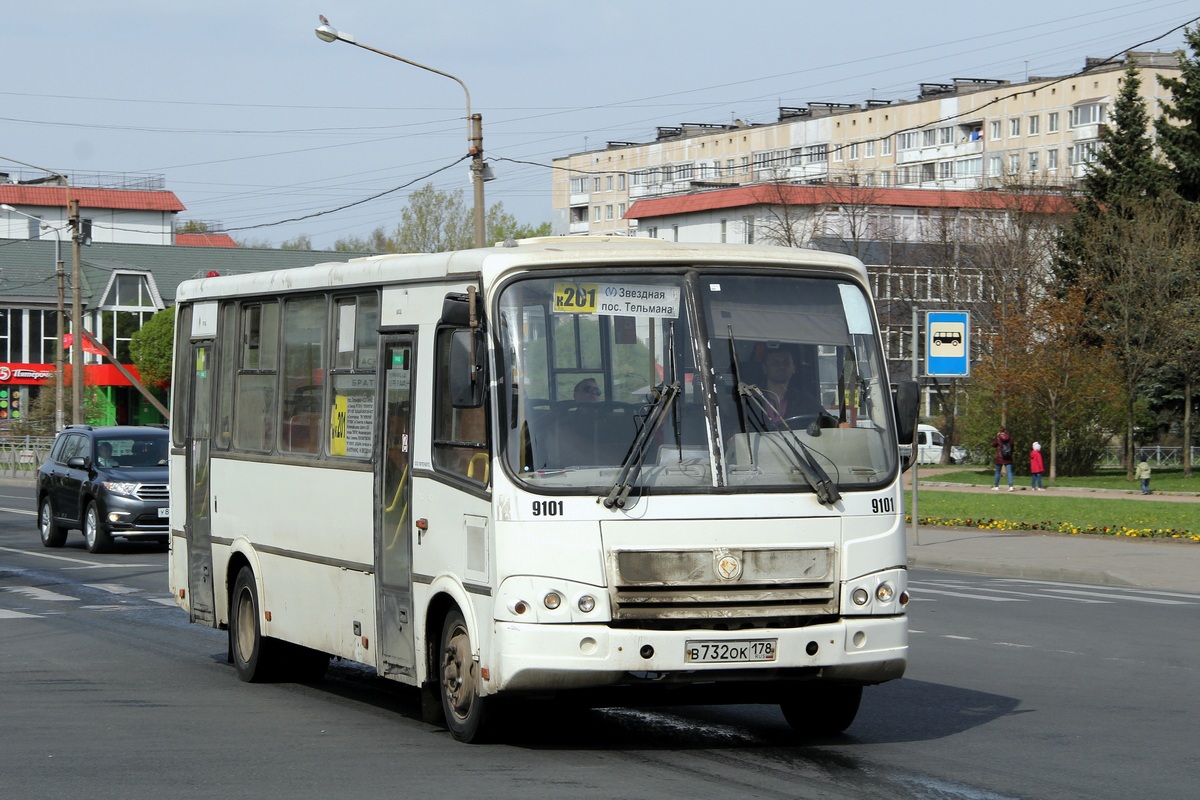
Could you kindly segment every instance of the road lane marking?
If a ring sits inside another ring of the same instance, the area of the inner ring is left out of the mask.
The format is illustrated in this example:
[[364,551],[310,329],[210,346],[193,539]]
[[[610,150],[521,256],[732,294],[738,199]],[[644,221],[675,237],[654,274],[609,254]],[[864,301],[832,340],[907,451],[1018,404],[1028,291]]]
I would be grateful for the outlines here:
[[48,553],[35,550],[30,550],[0,546],[0,551],[8,552],[76,564],[82,566],[68,567],[64,569],[95,569],[142,568],[161,567],[162,564],[125,562],[113,563],[99,563],[82,559]]
[[1017,598],[991,596],[974,594],[963,592],[954,592],[928,588],[920,588],[916,590],[922,594],[927,593],[936,594],[995,602],[1028,602],[1028,600]]
[[46,602],[79,601],[76,597],[65,595],[38,587],[28,586],[11,586],[9,587],[4,587],[5,591],[23,595],[33,600]]
[[[1193,605],[1197,603],[1191,602],[1154,597],[1147,597],[1132,595],[1121,595],[1120,599],[1124,601],[1139,602],[1164,605]],[[1073,595],[1078,595],[1092,597],[1105,597],[1112,598],[1111,594],[1064,589],[1049,588],[1045,591]]]
[[0,609],[0,619],[11,619],[34,618],[41,618],[37,615],[24,613],[16,611],[12,611],[4,609]]
[[[1091,604],[1109,604],[1115,600],[1105,600],[1089,599],[1081,597],[1066,597],[1053,594],[1047,594],[1031,592],[1023,592],[1012,590],[996,589],[986,586],[975,586],[975,590],[1043,599],[1051,599]],[[917,586],[919,591],[936,591],[924,588],[924,583],[911,581],[907,584],[911,587]]]
[[1106,586],[1099,585],[1012,578],[993,579],[997,582],[1006,583],[1019,583],[1080,589],[1090,589],[1101,592],[1141,595],[1181,598],[1193,601],[1200,602],[1200,595],[1193,593],[1187,593],[1126,587]]
[[5,512],[30,516],[35,516],[37,515],[36,511],[4,507],[0,507],[0,511]]
[[138,592],[138,589],[117,584],[94,583],[96,584],[82,584],[85,586],[107,592],[111,594],[123,595]]

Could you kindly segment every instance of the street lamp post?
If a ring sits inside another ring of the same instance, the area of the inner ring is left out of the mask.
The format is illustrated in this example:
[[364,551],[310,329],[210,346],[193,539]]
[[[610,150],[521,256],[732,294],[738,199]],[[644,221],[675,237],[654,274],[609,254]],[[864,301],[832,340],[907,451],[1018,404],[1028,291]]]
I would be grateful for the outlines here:
[[316,36],[323,41],[329,43],[340,41],[451,79],[461,86],[466,96],[466,112],[468,124],[468,155],[472,156],[471,169],[473,185],[474,242],[476,247],[483,247],[485,243],[485,229],[484,182],[491,179],[490,169],[483,159],[481,114],[472,114],[469,89],[462,80],[448,73],[358,42],[353,35],[333,28],[324,16],[320,16],[322,24],[315,29]]
[[55,432],[60,431],[64,426],[63,360],[64,302],[64,264],[61,251],[62,241],[58,228],[43,222],[38,218],[21,211],[7,204],[0,204],[0,210],[19,215],[39,222],[41,228],[53,231],[56,237],[57,316],[56,325],[55,366]]

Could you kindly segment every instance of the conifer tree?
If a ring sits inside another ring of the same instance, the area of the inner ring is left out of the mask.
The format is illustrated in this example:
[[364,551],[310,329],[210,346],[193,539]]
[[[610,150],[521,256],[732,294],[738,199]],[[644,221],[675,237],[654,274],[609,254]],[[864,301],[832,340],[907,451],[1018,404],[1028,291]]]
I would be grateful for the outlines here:
[[1162,103],[1162,115],[1156,122],[1158,144],[1166,159],[1177,193],[1188,202],[1200,202],[1200,27],[1187,30],[1186,37],[1189,50],[1181,53],[1179,59],[1181,73],[1178,77],[1158,75],[1159,84],[1171,94],[1171,99]]

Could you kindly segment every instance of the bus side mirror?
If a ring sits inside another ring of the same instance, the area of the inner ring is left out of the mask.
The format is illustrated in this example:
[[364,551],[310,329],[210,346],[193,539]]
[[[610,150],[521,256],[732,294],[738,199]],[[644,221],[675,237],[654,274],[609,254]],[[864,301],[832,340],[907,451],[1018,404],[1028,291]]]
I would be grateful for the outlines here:
[[453,333],[450,346],[449,376],[451,403],[454,408],[477,408],[482,406],[485,380],[484,359],[485,351],[482,333],[479,329],[460,329]]
[[897,427],[897,437],[899,445],[912,445],[916,429],[920,395],[918,384],[913,380],[898,381],[893,397],[895,415]]

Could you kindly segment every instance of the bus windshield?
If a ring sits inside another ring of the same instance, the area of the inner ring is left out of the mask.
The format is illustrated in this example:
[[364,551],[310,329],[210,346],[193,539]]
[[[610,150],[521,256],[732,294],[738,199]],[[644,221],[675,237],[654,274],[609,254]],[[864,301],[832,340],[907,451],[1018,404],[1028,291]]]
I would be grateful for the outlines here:
[[898,458],[888,410],[890,400],[867,297],[857,285],[845,279],[713,268],[672,274],[614,270],[521,278],[505,286],[499,297],[499,373],[511,381],[500,400],[503,458],[511,474],[531,489],[609,492],[620,474],[638,493],[705,490],[810,491],[835,499],[838,491],[878,487],[892,476]]

